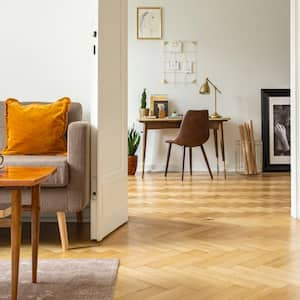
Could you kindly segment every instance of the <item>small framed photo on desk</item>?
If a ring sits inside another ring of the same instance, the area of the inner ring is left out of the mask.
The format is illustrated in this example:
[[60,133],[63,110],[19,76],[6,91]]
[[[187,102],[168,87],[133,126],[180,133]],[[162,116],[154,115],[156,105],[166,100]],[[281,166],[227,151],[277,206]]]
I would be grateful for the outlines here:
[[[159,109],[157,105],[160,104],[164,104],[165,106],[164,108],[166,116],[165,114],[165,117],[169,116],[168,115],[168,95],[163,95],[164,94],[160,95],[151,95],[150,102],[150,116],[155,116],[157,119],[159,116]],[[160,107],[162,108],[161,105]]]
[[158,118],[164,118],[168,117],[168,100],[156,100],[153,102],[154,106],[153,109],[154,115]]

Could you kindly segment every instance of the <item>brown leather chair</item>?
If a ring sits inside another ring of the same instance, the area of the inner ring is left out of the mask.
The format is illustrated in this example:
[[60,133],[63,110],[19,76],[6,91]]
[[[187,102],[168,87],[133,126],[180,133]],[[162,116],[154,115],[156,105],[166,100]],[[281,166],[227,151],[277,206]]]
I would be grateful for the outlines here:
[[171,152],[172,145],[175,144],[183,147],[183,152],[182,175],[182,182],[184,178],[185,155],[186,147],[190,148],[189,149],[190,157],[190,175],[192,175],[192,147],[200,147],[202,151],[211,179],[213,179],[213,177],[207,157],[203,145],[209,138],[209,125],[208,110],[189,110],[185,115],[181,124],[179,132],[177,137],[173,140],[166,141],[169,145],[168,155],[167,160],[165,172],[165,176],[167,176],[170,156]]

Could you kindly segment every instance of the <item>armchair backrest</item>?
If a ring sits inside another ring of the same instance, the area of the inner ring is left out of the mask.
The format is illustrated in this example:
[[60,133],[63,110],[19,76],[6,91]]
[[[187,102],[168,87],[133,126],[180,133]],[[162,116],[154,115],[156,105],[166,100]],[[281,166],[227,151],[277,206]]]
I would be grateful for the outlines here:
[[[5,118],[6,112],[6,106],[4,101],[0,102],[0,150],[1,150],[5,147],[6,135],[6,122]],[[72,102],[68,113],[68,122],[69,124],[73,122],[80,121],[82,120],[82,107],[80,103],[76,102]],[[47,104],[47,102],[23,102],[24,105],[34,103]]]

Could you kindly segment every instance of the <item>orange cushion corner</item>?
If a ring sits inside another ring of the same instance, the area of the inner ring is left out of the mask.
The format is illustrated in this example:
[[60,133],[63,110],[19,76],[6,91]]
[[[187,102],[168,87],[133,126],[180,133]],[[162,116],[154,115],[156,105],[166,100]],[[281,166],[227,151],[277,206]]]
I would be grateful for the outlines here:
[[28,104],[23,104],[15,99],[10,99],[6,100],[6,147],[1,153],[7,155],[51,155],[66,152],[67,147],[65,135],[68,123],[68,111],[71,101],[69,98],[65,97],[53,103],[47,104],[38,103]]

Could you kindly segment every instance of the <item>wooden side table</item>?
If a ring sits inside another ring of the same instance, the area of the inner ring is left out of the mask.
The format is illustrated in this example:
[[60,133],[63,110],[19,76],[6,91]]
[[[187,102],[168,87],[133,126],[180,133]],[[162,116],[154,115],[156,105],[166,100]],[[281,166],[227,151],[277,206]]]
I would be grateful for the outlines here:
[[[19,273],[19,262],[21,238],[21,220],[22,210],[30,210],[32,213],[31,234],[32,252],[32,283],[37,283],[38,250],[39,244],[40,220],[40,183],[56,172],[56,167],[7,167],[0,170],[0,188],[4,188],[12,190],[11,207],[0,211],[0,218],[11,215],[11,221],[10,223],[5,220],[1,220],[5,227],[10,225],[11,229],[11,247],[12,255],[11,260],[12,264],[11,281],[12,285],[11,296],[12,294],[11,300],[17,300],[18,283]],[[32,205],[22,206],[21,197],[21,190],[26,188],[31,188],[32,194]]]

